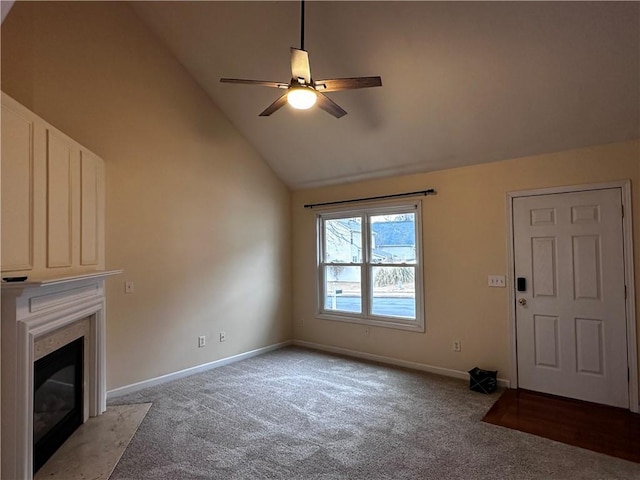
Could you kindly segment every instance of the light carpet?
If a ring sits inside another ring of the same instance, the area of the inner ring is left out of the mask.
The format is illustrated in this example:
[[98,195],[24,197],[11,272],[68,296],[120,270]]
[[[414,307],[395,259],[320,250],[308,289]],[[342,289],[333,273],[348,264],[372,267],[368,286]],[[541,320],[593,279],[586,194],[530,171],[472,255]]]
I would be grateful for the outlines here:
[[485,395],[470,391],[464,381],[291,347],[117,398],[113,403],[153,402],[152,407],[111,476],[111,480],[144,479],[270,479],[307,480],[368,479],[640,479],[640,466],[634,463],[516,431],[480,422],[499,394]]

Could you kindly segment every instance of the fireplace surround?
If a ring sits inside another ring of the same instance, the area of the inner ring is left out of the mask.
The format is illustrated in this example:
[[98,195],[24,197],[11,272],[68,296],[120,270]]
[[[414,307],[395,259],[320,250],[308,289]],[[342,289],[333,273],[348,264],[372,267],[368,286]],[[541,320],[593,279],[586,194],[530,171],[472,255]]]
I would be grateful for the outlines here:
[[53,278],[32,280],[16,283],[2,283],[1,352],[2,385],[1,396],[1,478],[31,480],[33,476],[33,455],[34,365],[37,360],[79,338],[83,338],[84,350],[82,421],[101,414],[106,408],[106,370],[105,357],[106,317],[104,279],[110,275],[122,273],[118,270],[97,272]]

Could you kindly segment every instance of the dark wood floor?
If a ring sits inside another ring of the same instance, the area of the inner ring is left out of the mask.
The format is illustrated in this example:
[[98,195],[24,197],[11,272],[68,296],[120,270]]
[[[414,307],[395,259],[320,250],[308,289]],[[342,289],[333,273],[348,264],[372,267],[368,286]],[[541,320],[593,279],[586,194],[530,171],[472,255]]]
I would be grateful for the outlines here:
[[640,463],[640,416],[623,409],[523,390],[507,389],[484,417],[485,422],[533,434],[561,442]]

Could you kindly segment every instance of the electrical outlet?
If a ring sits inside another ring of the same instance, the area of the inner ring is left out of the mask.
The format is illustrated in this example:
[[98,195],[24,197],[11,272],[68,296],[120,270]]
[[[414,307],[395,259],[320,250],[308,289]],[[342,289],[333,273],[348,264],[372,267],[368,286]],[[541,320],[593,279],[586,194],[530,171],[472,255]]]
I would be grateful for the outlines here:
[[126,281],[125,284],[125,293],[128,294],[133,294],[135,290],[133,281]]
[[220,342],[224,342],[226,339],[226,333],[224,332],[220,332],[219,336],[219,340]]
[[204,336],[199,336],[198,339],[198,347],[200,348],[205,346],[206,344],[206,337]]
[[461,341],[459,340],[454,340],[453,343],[453,351],[456,352],[461,352]]
[[369,327],[365,327],[364,334],[365,336],[369,336],[370,332],[370,331]]
[[494,287],[505,288],[506,286],[506,277],[502,275],[489,275],[488,278],[488,286],[490,287]]

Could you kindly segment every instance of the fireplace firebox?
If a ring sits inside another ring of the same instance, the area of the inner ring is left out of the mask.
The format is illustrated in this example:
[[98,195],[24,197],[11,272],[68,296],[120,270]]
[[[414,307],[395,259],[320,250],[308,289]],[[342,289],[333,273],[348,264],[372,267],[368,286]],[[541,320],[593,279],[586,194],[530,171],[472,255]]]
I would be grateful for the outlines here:
[[80,337],[40,359],[34,362],[33,435],[33,473],[37,471],[71,435],[83,423],[83,374],[84,352],[84,337]]

